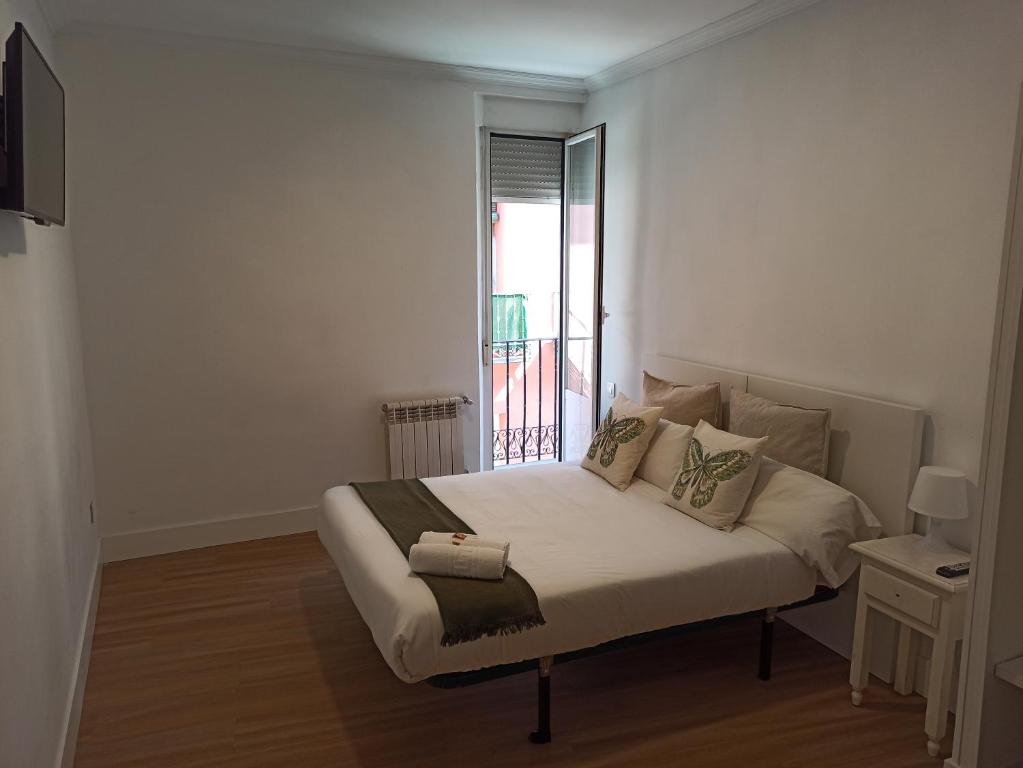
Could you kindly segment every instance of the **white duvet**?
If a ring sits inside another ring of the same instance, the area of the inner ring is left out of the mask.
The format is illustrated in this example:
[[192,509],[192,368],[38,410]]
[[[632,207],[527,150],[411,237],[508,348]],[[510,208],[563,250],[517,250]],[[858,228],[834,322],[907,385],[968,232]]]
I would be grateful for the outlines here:
[[338,566],[348,590],[386,661],[398,677],[411,683],[441,673],[471,670],[589,647],[621,637],[692,622],[788,604],[812,596],[819,579],[818,572],[781,543],[745,525],[728,534],[711,528],[659,502],[663,491],[639,479],[624,493],[576,465],[554,464],[424,480],[436,496],[479,535],[511,541],[509,565],[521,573],[534,589],[547,625],[527,631],[444,647],[439,643],[444,630],[432,592],[409,569],[408,562],[356,493],[349,487],[335,487],[324,494],[319,536]]

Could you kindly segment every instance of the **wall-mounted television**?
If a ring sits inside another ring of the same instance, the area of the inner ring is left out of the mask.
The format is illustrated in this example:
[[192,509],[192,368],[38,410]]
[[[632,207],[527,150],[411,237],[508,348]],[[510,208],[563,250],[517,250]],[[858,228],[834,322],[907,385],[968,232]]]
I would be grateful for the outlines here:
[[63,88],[23,25],[18,21],[5,46],[6,59],[3,66],[3,159],[0,177],[0,208],[29,218],[40,224],[65,224],[65,140]]

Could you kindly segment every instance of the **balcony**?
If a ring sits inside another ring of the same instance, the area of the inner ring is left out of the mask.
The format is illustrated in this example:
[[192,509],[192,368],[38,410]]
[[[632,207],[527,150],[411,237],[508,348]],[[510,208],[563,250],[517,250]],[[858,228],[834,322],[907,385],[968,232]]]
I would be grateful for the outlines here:
[[556,459],[558,455],[559,419],[558,377],[559,339],[555,337],[540,338],[513,338],[492,342],[493,415],[493,465],[497,467]]

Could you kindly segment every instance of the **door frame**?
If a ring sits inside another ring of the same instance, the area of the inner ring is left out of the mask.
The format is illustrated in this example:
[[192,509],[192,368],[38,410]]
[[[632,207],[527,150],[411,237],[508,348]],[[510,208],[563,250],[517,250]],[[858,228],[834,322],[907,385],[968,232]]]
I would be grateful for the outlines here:
[[[492,202],[490,166],[491,162],[490,151],[492,137],[508,136],[559,141],[562,145],[562,191],[565,185],[565,142],[572,134],[555,131],[542,131],[496,128],[481,126],[479,130],[480,152],[480,175],[478,209],[479,250],[480,258],[478,291],[479,295],[479,329],[477,349],[479,355],[480,415],[480,466],[483,471],[494,469],[493,458],[493,390],[491,365],[492,357],[492,332],[493,326],[491,297],[493,288],[493,241],[491,207]],[[562,249],[564,241],[564,201],[562,201],[561,234]],[[559,433],[556,457],[561,461],[561,443]],[[558,392],[562,392],[561,380],[562,372],[559,368]],[[561,289],[564,294],[564,276],[561,268]]]
[[971,547],[973,561],[965,619],[965,630],[960,659],[960,677],[952,755],[943,763],[948,768],[974,768],[982,756],[981,734],[988,687],[992,683],[995,659],[989,658],[989,644],[1000,528],[999,521],[1003,509],[1012,507],[1019,490],[1006,483],[1006,459],[1023,441],[1018,421],[1010,421],[1011,412],[1020,407],[1020,383],[1017,371],[1023,351],[1023,89],[1021,85],[1018,97],[1017,117],[990,364],[980,471],[978,479],[980,500]]
[[[568,293],[565,289],[568,273],[569,206],[567,198],[567,190],[571,182],[567,147],[594,138],[598,173],[594,181],[594,203],[598,214],[594,221],[594,277],[593,358],[591,410],[591,427],[595,431],[599,423],[602,394],[602,332],[604,320],[608,316],[603,307],[604,238],[605,133],[607,123],[602,123],[568,137],[563,141],[562,196],[562,214],[561,331],[562,345],[567,360],[568,336]],[[566,400],[563,378],[566,366],[562,365],[559,369],[559,387],[560,411],[564,420]],[[561,433],[559,428],[558,461],[563,460]]]

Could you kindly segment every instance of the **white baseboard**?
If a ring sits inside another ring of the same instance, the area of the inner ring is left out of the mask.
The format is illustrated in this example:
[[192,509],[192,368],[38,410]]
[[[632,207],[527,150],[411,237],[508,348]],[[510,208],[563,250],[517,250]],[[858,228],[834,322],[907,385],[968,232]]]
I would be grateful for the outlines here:
[[[843,586],[835,599],[779,613],[778,617],[839,655],[849,660],[851,656],[857,598],[857,584],[855,575],[852,580]],[[894,674],[895,634],[894,622],[886,616],[877,616],[875,620],[870,657],[870,673],[886,683],[892,683]]]
[[[778,618],[790,624],[831,650],[847,659],[851,656],[854,614],[857,594],[850,586],[843,589],[835,600],[780,613]],[[893,683],[894,673],[896,630],[894,622],[887,617],[879,616],[875,620],[874,641],[871,653],[871,674],[889,684]],[[918,636],[919,643],[913,671],[913,691],[926,699],[930,665],[931,640]],[[952,691],[958,690],[959,668],[958,662],[953,672]],[[949,709],[954,715],[956,707],[956,697],[952,696]]]
[[272,537],[316,530],[318,507],[302,507],[275,512],[216,519],[167,527],[141,530],[106,536],[102,540],[102,562],[110,562],[186,550]]
[[87,603],[78,640],[78,652],[66,707],[62,740],[57,752],[55,765],[59,768],[72,768],[74,761],[79,727],[89,665],[94,630],[102,579],[102,557],[98,550]]

